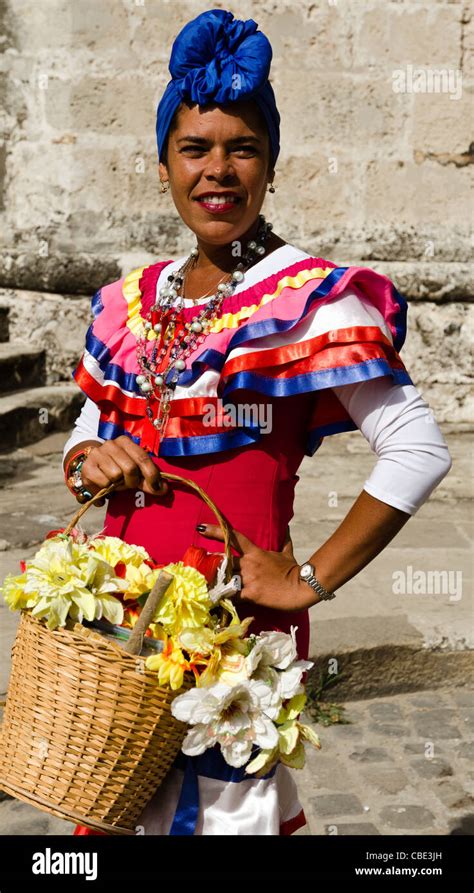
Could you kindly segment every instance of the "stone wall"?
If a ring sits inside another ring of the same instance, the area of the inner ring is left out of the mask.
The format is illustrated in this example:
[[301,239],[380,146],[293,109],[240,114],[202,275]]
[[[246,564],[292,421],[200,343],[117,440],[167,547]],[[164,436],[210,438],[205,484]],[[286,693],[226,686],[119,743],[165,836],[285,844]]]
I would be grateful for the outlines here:
[[[472,417],[467,406],[470,298],[469,251],[474,151],[471,134],[473,25],[469,2],[357,0],[243,1],[231,10],[240,18],[254,17],[271,41],[274,52],[272,79],[282,118],[282,147],[276,170],[276,195],[268,195],[263,211],[278,233],[306,250],[341,264],[359,263],[387,273],[410,302],[409,330],[403,356],[412,376],[443,421],[466,422]],[[98,286],[117,278],[137,265],[187,252],[190,235],[178,218],[169,196],[159,194],[154,111],[168,79],[167,64],[172,40],[184,23],[205,9],[229,4],[157,0],[2,0],[0,10],[5,38],[1,69],[3,100],[0,154],[0,298],[11,306],[11,328],[24,341],[47,338],[50,380],[66,379],[81,348],[88,317],[88,300]]]

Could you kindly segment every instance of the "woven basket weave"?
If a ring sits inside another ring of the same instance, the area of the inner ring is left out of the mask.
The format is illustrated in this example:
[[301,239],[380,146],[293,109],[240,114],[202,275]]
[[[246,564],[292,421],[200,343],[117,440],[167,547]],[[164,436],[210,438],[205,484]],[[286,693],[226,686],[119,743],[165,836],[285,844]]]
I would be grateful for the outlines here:
[[[145,607],[134,629],[135,646],[131,645],[132,636],[125,649],[79,624],[69,621],[69,628],[51,630],[27,611],[23,611],[12,651],[12,667],[3,721],[0,731],[0,789],[18,799],[56,816],[111,834],[134,835],[138,818],[169,770],[182,745],[188,726],[175,720],[171,713],[171,703],[176,696],[194,683],[189,677],[180,691],[174,691],[159,685],[156,673],[145,669],[145,658],[127,652],[133,647],[139,652],[145,627]],[[231,530],[227,521],[204,491],[195,482],[162,471],[161,478],[183,482],[196,490],[215,514],[224,533],[225,552],[228,557],[226,580],[232,575]],[[69,533],[87,508],[117,486],[118,482],[101,490],[78,511],[64,532]]]

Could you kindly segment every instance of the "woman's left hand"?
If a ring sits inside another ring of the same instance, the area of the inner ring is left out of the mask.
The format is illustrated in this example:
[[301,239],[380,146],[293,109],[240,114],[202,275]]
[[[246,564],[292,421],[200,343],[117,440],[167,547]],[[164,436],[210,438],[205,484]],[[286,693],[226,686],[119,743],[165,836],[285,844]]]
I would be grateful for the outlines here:
[[[233,557],[233,570],[241,575],[242,587],[239,600],[254,603],[266,608],[271,608],[283,611],[295,611],[304,610],[317,603],[320,599],[304,581],[299,578],[299,566],[294,558],[291,539],[288,538],[281,552],[271,551],[260,548],[240,532],[233,530],[231,545],[242,554]],[[219,525],[205,524],[205,531],[199,531],[202,536],[224,541],[223,533]]]

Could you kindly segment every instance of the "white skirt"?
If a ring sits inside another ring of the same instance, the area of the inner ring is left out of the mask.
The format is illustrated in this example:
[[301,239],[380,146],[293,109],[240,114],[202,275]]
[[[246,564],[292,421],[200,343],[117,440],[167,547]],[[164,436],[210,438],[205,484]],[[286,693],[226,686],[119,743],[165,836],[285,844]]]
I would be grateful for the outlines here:
[[233,769],[226,764],[219,751],[215,748],[205,752],[202,756],[190,758],[180,754],[163,782],[145,808],[137,821],[136,835],[290,835],[307,823],[299,800],[295,782],[289,769],[279,762],[265,777],[259,779],[246,775],[243,769]]

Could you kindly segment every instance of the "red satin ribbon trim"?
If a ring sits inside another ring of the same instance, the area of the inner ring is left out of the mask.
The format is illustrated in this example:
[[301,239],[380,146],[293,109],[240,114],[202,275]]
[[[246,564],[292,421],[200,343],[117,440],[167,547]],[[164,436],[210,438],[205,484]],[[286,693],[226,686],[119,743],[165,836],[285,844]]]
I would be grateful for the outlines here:
[[[330,331],[311,339],[291,345],[247,353],[227,361],[222,370],[221,377],[226,377],[250,369],[265,369],[267,373],[269,369],[291,363],[295,364],[291,369],[272,374],[272,377],[288,377],[299,373],[298,361],[308,358],[308,362],[300,367],[304,370],[319,368],[328,368],[352,364],[376,357],[390,356],[392,365],[399,363],[399,367],[404,368],[398,354],[389,340],[377,326],[370,327],[362,326]],[[337,356],[337,362],[333,359]]]
[[129,414],[138,416],[143,415],[145,408],[145,399],[138,397],[131,397],[124,394],[117,385],[103,385],[96,381],[84,366],[83,359],[81,358],[75,372],[74,376],[75,380],[81,389],[97,404],[109,402],[117,406],[124,412]]

